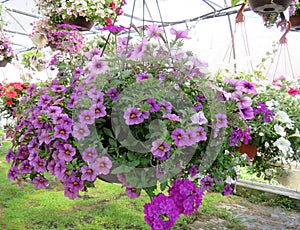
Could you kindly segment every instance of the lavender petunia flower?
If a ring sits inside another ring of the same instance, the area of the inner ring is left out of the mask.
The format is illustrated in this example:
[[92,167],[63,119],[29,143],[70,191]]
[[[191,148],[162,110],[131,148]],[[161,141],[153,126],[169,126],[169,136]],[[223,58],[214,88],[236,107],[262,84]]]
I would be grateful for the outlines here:
[[174,114],[164,114],[163,113],[162,118],[166,118],[170,120],[170,121],[174,121],[181,122],[181,119],[178,115]]
[[83,151],[82,156],[83,160],[87,161],[88,162],[93,163],[97,157],[98,155],[97,151],[93,148],[89,147],[90,148],[87,148]]
[[227,118],[226,114],[224,114],[218,113],[220,114],[216,114],[215,117],[217,121],[216,126],[218,128],[224,128],[228,126],[227,122]]
[[87,125],[82,123],[77,123],[73,126],[73,130],[72,134],[75,138],[79,140],[83,140],[85,137],[89,136],[90,132],[90,130],[89,130]]
[[159,28],[157,24],[151,24],[153,25],[148,25],[147,28],[147,32],[148,36],[155,39],[159,39],[162,34],[163,34],[163,30]]
[[91,73],[97,74],[104,73],[108,68],[108,63],[105,61],[103,59],[100,55],[95,55],[92,59],[92,61],[88,63],[87,64],[87,68],[89,69]]
[[94,103],[92,104],[90,109],[95,111],[95,118],[98,118],[106,116],[107,112],[106,114],[106,108],[103,104],[99,103],[95,104]]
[[195,128],[193,129],[196,135],[196,142],[202,141],[206,141],[207,139],[206,133],[203,127],[201,126],[195,126],[197,127],[193,127]]
[[61,179],[64,175],[66,171],[67,170],[65,161],[64,160],[60,160],[57,162],[56,163],[54,167],[54,174],[57,178]]
[[95,120],[95,112],[92,110],[82,110],[79,114],[78,119],[79,117],[79,122],[83,124],[93,124]]
[[69,136],[70,133],[72,133],[71,125],[65,125],[64,123],[62,124],[56,125],[54,128],[54,132],[53,136],[56,138],[60,138],[64,140],[67,140]]
[[183,136],[184,140],[183,140],[186,146],[191,146],[195,144],[196,142],[197,144],[197,134],[194,129],[188,129],[185,131],[185,135]]
[[47,107],[51,101],[52,98],[47,94],[43,95],[42,95],[39,100],[38,102],[38,106],[41,106],[43,108]]
[[103,156],[99,158],[92,164],[90,166],[97,174],[101,174],[105,175],[109,174],[110,170],[112,166],[112,162],[108,157],[104,156]]
[[254,118],[254,113],[252,107],[244,107],[246,108],[241,108],[240,111],[241,116],[245,119],[250,119]]
[[206,124],[208,121],[205,116],[203,112],[204,111],[199,111],[199,112],[191,116],[192,125],[193,124],[197,124],[199,125]]
[[171,113],[172,111],[172,106],[171,102],[164,100],[163,101],[163,105],[162,103],[160,109],[164,111],[164,112]]
[[175,41],[177,41],[179,39],[190,39],[190,37],[188,37],[188,30],[176,30],[173,28],[171,28],[170,31],[171,34],[174,35],[175,35]]

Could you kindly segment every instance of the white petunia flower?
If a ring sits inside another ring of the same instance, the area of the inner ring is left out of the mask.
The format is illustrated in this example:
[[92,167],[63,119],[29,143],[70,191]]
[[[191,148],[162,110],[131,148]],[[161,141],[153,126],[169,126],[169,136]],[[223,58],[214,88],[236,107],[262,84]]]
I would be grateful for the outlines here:
[[284,111],[278,111],[275,116],[275,120],[276,119],[281,122],[284,123],[288,123],[292,124],[292,120],[289,118],[288,114]]
[[191,117],[192,122],[193,124],[197,124],[201,125],[207,123],[208,121],[205,116],[203,112],[204,111],[201,111],[197,113],[192,116]]
[[284,155],[287,156],[287,155],[290,151],[290,148],[291,144],[288,140],[283,137],[278,138],[274,143],[274,146],[278,148],[280,150],[281,150]]
[[286,133],[284,127],[281,126],[277,124],[274,125],[274,131],[275,129],[276,133],[283,137],[287,136],[286,135]]

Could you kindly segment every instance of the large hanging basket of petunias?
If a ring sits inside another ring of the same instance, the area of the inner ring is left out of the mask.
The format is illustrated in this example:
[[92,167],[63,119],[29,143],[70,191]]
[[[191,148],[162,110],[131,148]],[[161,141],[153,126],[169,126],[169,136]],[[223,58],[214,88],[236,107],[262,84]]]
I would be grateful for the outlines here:
[[294,0],[249,0],[248,2],[252,10],[256,12],[265,13],[279,13],[284,11],[293,1]]
[[54,0],[37,0],[37,6],[40,12],[46,17],[48,17],[52,24],[69,24],[77,26],[79,30],[84,31],[90,30],[94,24],[101,26],[107,26],[112,25],[118,15],[121,15],[123,12],[122,7],[126,2],[123,0],[106,0],[100,1],[80,0],[76,1]]
[[[256,93],[253,83],[242,80],[216,80],[207,73],[207,64],[199,59],[196,54],[184,50],[183,39],[189,39],[187,31],[178,31],[172,28],[170,32],[174,38],[168,42],[157,25],[148,25],[147,36],[128,41],[128,36],[118,38],[117,48],[106,51],[93,47],[78,61],[60,68],[60,74],[48,82],[31,85],[27,92],[26,100],[21,100],[15,112],[19,115],[16,124],[6,128],[13,141],[13,146],[7,153],[6,160],[12,164],[8,174],[9,179],[33,183],[36,188],[46,188],[49,183],[49,174],[59,179],[64,188],[64,195],[71,199],[79,198],[85,192],[99,179],[109,182],[117,182],[123,184],[130,199],[138,197],[143,189],[149,195],[151,202],[145,205],[145,220],[152,229],[170,229],[181,214],[188,215],[198,210],[205,190],[213,190],[228,195],[233,191],[229,179],[237,179],[236,165],[247,165],[247,157],[238,153],[237,148],[242,143],[247,143],[250,138],[247,122],[254,117],[251,99]],[[158,186],[161,191],[166,193],[157,193]]]

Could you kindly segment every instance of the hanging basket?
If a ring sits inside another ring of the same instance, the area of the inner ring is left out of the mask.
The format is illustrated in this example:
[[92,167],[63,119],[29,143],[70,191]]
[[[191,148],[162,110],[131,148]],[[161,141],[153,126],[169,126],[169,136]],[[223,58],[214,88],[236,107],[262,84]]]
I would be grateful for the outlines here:
[[4,67],[10,62],[7,60],[4,60],[0,61],[0,67]]
[[85,17],[80,16],[75,19],[73,20],[65,20],[64,23],[67,24],[74,25],[79,27],[78,30],[81,31],[88,31],[93,27],[94,23],[95,22],[86,19]]
[[291,31],[300,31],[300,12],[296,13],[298,14],[293,15],[290,17],[291,27]]
[[291,4],[292,0],[249,0],[249,4],[251,8],[254,12],[267,13],[278,13],[282,12]]
[[238,148],[238,152],[240,152],[242,154],[246,153],[250,159],[253,159],[257,153],[257,147],[253,145],[247,144],[243,144]]

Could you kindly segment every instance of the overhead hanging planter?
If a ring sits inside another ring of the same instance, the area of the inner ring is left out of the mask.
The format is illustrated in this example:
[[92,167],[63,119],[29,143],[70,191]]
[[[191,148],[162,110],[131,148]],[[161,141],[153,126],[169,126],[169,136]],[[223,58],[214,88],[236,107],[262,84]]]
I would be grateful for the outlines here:
[[267,13],[278,13],[282,12],[287,9],[287,7],[291,4],[293,0],[249,0],[248,2],[250,6],[250,7],[254,12]]
[[107,26],[112,25],[117,16],[123,13],[122,7],[126,2],[122,0],[109,1],[111,0],[95,1],[91,1],[87,0],[77,1],[50,0],[49,0],[37,0],[37,6],[40,12],[46,17],[48,17],[51,24],[69,24],[78,26],[80,31],[86,31],[91,29],[95,23],[101,26]]

